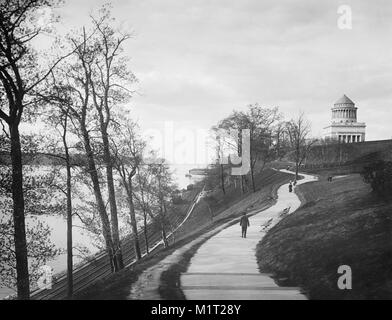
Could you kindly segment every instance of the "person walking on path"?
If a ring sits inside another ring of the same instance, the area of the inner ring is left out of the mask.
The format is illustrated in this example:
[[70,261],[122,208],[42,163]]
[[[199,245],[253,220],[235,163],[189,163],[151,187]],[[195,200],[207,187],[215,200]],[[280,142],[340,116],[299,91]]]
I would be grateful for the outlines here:
[[289,192],[291,193],[293,190],[293,186],[292,182],[290,182],[289,187]]
[[241,216],[240,225],[242,228],[242,238],[246,238],[247,229],[250,225],[249,220],[246,214],[246,212],[244,212],[242,218]]

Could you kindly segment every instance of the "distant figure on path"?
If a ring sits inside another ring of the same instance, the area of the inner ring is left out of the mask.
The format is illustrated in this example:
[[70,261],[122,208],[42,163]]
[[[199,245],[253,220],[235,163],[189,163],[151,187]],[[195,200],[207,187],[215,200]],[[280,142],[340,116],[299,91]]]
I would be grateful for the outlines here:
[[244,212],[242,218],[241,216],[240,225],[242,228],[242,238],[246,238],[247,229],[249,225],[250,225],[249,220],[246,214],[246,212]]
[[290,194],[293,190],[293,185],[291,181],[290,180],[289,189]]

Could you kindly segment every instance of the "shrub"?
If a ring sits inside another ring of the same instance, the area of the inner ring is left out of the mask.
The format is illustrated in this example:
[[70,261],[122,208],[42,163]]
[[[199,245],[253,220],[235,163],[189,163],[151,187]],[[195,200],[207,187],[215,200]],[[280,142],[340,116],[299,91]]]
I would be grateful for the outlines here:
[[373,191],[380,196],[384,198],[392,198],[392,162],[388,161],[377,161],[369,166],[365,167],[363,172],[361,174],[365,182],[371,185]]

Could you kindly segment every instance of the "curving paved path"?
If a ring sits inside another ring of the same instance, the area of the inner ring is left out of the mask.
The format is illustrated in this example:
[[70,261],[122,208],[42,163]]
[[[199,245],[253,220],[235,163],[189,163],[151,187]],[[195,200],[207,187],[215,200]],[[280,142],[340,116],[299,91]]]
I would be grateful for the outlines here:
[[[249,218],[250,225],[246,239],[241,238],[241,229],[238,223],[223,230],[205,242],[191,260],[187,273],[181,274],[181,287],[188,300],[210,299],[217,300],[262,300],[307,299],[297,288],[279,287],[268,274],[260,274],[255,254],[256,245],[262,239],[265,233],[260,226],[269,222],[269,227],[273,226],[281,219],[280,214],[286,207],[291,207],[290,214],[299,208],[301,202],[295,193],[289,193],[288,183],[278,189],[278,199],[276,205]],[[304,177],[297,185],[317,180],[315,176],[300,174]],[[280,171],[292,173],[286,170]]]

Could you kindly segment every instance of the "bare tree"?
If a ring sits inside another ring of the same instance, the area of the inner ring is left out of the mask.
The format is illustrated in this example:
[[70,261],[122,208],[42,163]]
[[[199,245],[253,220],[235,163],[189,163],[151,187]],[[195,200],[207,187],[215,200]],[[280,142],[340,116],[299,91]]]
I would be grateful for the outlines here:
[[70,152],[70,148],[68,142],[68,138],[70,126],[70,109],[71,103],[67,95],[68,91],[66,87],[58,84],[53,76],[47,83],[47,91],[44,96],[44,101],[50,105],[49,112],[44,113],[43,120],[55,128],[61,141],[62,148],[58,148],[56,138],[52,139],[52,145],[50,149],[52,149],[53,153],[45,153],[49,156],[60,159],[66,170],[66,180],[65,187],[58,185],[56,186],[65,194],[66,200],[67,239],[67,296],[70,298],[73,294],[73,241],[72,222],[73,218],[72,197],[72,166]]
[[[243,112],[234,111],[233,110],[232,114],[222,120],[218,123],[217,127],[219,131],[220,147],[224,152],[228,153],[234,152],[241,156],[242,152],[242,130],[245,129],[245,121]],[[239,177],[241,189],[241,193],[244,194],[246,191],[246,180],[244,174]],[[224,160],[223,159],[223,153],[221,153],[222,156],[220,161]]]
[[250,130],[250,170],[253,192],[256,192],[255,175],[256,165],[259,164],[259,170],[262,171],[267,163],[274,159],[274,153],[272,147],[272,136],[273,128],[281,117],[278,108],[273,108],[271,109],[262,107],[257,104],[249,105],[247,111],[243,115],[244,126]]
[[68,55],[58,59],[48,68],[42,71],[39,66],[37,53],[31,45],[32,41],[44,32],[47,28],[38,25],[34,19],[40,9],[55,6],[59,1],[41,0],[28,0],[24,1],[14,0],[0,1],[0,78],[2,94],[7,100],[0,103],[0,118],[7,124],[11,138],[12,180],[13,217],[15,250],[17,275],[17,290],[19,299],[29,299],[30,292],[25,223],[25,202],[23,188],[22,155],[19,128],[23,113],[32,109],[36,102],[35,93],[39,86],[48,76],[58,63]]
[[287,122],[286,126],[289,137],[291,148],[294,155],[294,159],[296,168],[295,172],[296,176],[296,179],[298,179],[299,168],[300,168],[307,156],[311,148],[317,140],[310,138],[311,126],[310,122],[306,119],[304,113],[301,113],[297,118]]
[[[23,181],[23,191],[25,195],[25,213],[29,223],[26,225],[27,253],[29,261],[29,286],[35,286],[41,274],[40,269],[47,261],[56,257],[60,253],[51,242],[51,230],[46,224],[38,219],[37,216],[47,214],[61,210],[62,204],[57,201],[56,189],[52,188],[50,182],[54,179],[55,173],[49,169],[42,172],[37,172],[31,164],[37,160],[35,156],[38,145],[38,138],[34,136],[25,136],[21,135],[21,142],[24,152],[28,153],[29,157],[25,159],[25,163],[23,167],[24,180]],[[9,154],[10,145],[8,133],[0,136],[0,153],[5,159],[5,163],[0,165],[0,275],[0,286],[4,286],[13,289],[17,288],[18,274],[15,245],[13,240],[14,234],[12,191],[12,168],[8,157],[3,156]]]
[[144,237],[146,245],[146,252],[149,253],[148,228],[148,221],[152,221],[159,224],[158,218],[159,214],[154,215],[154,212],[158,211],[159,206],[157,192],[155,187],[156,185],[156,180],[152,170],[152,164],[146,163],[144,158],[142,163],[137,167],[137,182],[134,189],[134,195],[136,207],[143,213],[143,229]]
[[[222,136],[218,127],[214,126],[212,128],[212,133],[214,137],[214,143],[216,154],[216,165],[219,169],[219,175],[220,187],[223,193],[226,194],[225,184],[225,180],[227,175],[227,171],[225,167],[227,167],[224,163],[225,152],[224,147],[224,140]],[[217,176],[216,170],[208,170],[206,179],[211,188],[214,187],[214,182],[216,174]]]
[[97,131],[96,126],[94,109],[92,99],[91,76],[93,66],[96,60],[96,52],[97,48],[90,43],[84,28],[80,37],[73,35],[68,38],[75,52],[73,59],[68,66],[66,66],[59,77],[64,77],[63,81],[66,85],[68,89],[71,102],[69,106],[70,111],[69,115],[75,129],[74,132],[81,139],[86,157],[87,167],[91,182],[96,202],[97,210],[101,220],[102,228],[102,233],[113,272],[119,269],[117,261],[114,257],[116,250],[113,244],[112,233],[104,199],[102,194],[100,176],[96,161],[96,153],[94,150],[94,137],[91,133]]
[[[277,123],[281,116],[280,116],[278,108],[264,108],[257,104],[249,105],[246,111],[234,111],[231,115],[224,119],[219,123],[218,128],[227,131],[234,130],[238,130],[238,141],[228,140],[231,145],[236,147],[239,154],[242,152],[242,131],[248,128],[250,136],[250,175],[253,192],[256,192],[255,176],[257,164],[260,164],[260,171],[264,169],[265,164],[274,158],[274,155],[272,151],[272,144],[273,140],[272,136],[273,128]],[[244,193],[244,177],[241,175],[241,188]],[[222,145],[222,139],[220,139],[220,144]]]
[[112,108],[125,102],[129,99],[131,91],[127,87],[136,80],[134,76],[128,69],[127,64],[127,60],[123,55],[123,47],[125,42],[130,38],[130,34],[118,32],[110,25],[111,21],[110,12],[107,7],[102,7],[100,19],[91,18],[97,31],[93,39],[94,43],[93,46],[97,48],[94,62],[89,73],[92,92],[93,103],[96,109],[98,116],[99,127],[102,139],[103,150],[103,159],[106,169],[106,176],[111,217],[111,224],[115,257],[119,269],[123,269],[123,262],[121,250],[118,221],[118,213],[114,186],[112,157],[110,148],[109,135],[108,131],[112,121],[113,115]]
[[153,193],[154,201],[156,203],[157,211],[157,215],[151,215],[151,217],[160,225],[162,241],[165,247],[168,247],[169,245],[167,238],[167,231],[166,226],[168,225],[167,208],[167,203],[170,198],[171,200],[171,194],[174,190],[173,185],[172,178],[169,167],[164,159],[155,159],[155,161],[148,166],[148,171],[149,169],[151,173],[152,181],[150,192]]
[[286,122],[282,120],[278,122],[273,131],[274,140],[275,144],[274,148],[275,152],[275,158],[280,160],[288,152],[290,148],[290,144],[287,132],[287,129]]
[[[148,194],[147,192],[149,183],[148,174],[148,170],[142,170],[139,166],[137,169],[137,184],[135,192],[135,198],[138,205],[143,214],[143,231],[146,248],[146,253],[149,254],[148,228],[148,213],[149,209]],[[137,191],[139,191],[139,197]]]
[[116,131],[116,138],[113,137],[111,145],[112,145],[114,159],[114,165],[121,179],[121,184],[125,190],[129,209],[134,245],[135,255],[137,260],[141,259],[141,253],[138,233],[134,199],[134,184],[133,179],[136,175],[143,158],[143,152],[145,147],[145,143],[136,133],[137,128],[136,124],[129,120],[127,120],[121,125],[119,125]]

